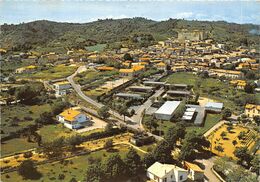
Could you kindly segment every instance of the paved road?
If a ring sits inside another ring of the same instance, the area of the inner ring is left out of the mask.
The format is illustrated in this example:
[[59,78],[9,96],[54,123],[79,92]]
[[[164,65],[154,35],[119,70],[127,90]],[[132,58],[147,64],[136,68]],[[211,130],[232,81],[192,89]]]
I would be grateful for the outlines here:
[[152,99],[153,98],[155,98],[161,95],[164,91],[164,89],[162,88],[158,90],[153,94],[153,95],[148,98],[146,102],[145,101],[136,112],[136,114],[132,116],[132,120],[137,121],[141,127],[143,127],[141,122],[142,120],[142,114],[144,110],[149,108],[153,104]]
[[[75,73],[68,77],[67,78],[71,85],[74,89],[77,94],[83,99],[87,102],[97,107],[98,108],[102,108],[100,107],[105,106],[103,104],[99,103],[96,101],[85,95],[81,90],[81,86],[75,83],[73,79],[76,75],[84,70],[85,67],[84,66],[80,66]],[[142,131],[142,129],[139,125],[139,124],[135,122],[135,121],[128,117],[125,117],[125,120],[131,122],[131,124],[127,124],[128,127],[138,130]],[[124,118],[124,117],[115,111],[111,110],[108,112],[116,118],[119,119],[119,124],[126,124],[123,122]]]
[[207,179],[205,179],[205,181],[214,182],[221,182],[212,171],[211,168],[213,167],[214,161],[218,158],[214,157],[212,157],[208,159],[195,160],[200,163],[202,163],[205,167],[204,171],[204,175],[205,175]]
[[[75,83],[73,79],[77,74],[81,72],[86,70],[86,67],[84,66],[80,66],[75,73],[68,77],[67,78],[71,85],[74,89],[77,94],[83,99],[87,102],[97,107],[98,108],[100,108],[105,105],[99,103],[96,101],[85,95],[81,90],[81,86]],[[125,118],[126,121],[130,121],[131,123],[132,124],[127,124],[124,122],[124,117],[122,116],[118,113],[116,111],[110,110],[109,113],[116,118],[117,118],[118,124],[121,124],[138,131],[144,131],[144,128],[141,126],[140,121],[141,120],[133,120],[132,118],[126,117]],[[155,137],[155,139],[160,140],[164,139],[163,138],[159,136],[149,133],[148,134]],[[152,96],[157,96],[161,94],[161,89],[157,92]],[[149,98],[147,102],[147,106],[149,105],[151,101],[151,97]],[[88,108],[82,107],[85,111],[89,110]],[[96,111],[92,110],[90,111],[95,113],[96,115]],[[145,106],[143,106],[143,108],[148,108]],[[140,112],[141,114],[141,111],[138,111],[138,113]],[[139,122],[136,122],[137,121]]]

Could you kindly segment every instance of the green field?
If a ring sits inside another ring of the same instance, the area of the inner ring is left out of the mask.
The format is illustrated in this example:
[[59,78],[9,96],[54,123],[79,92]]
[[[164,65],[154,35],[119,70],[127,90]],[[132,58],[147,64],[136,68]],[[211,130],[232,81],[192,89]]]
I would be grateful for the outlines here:
[[72,74],[77,70],[77,66],[76,65],[74,66],[58,65],[53,67],[52,67],[47,70],[39,71],[35,73],[31,74],[26,74],[18,75],[19,78],[38,79],[45,80],[51,80],[55,79],[66,78],[66,77],[71,75]]
[[106,46],[106,44],[96,44],[98,45],[90,46],[89,46],[85,48],[89,51],[96,51],[100,52],[103,51]]
[[[196,93],[199,93],[201,97],[204,97],[215,100],[218,102],[222,102],[224,103],[224,107],[229,108],[233,111],[240,112],[244,109],[235,102],[235,101],[240,98],[246,98],[249,96],[254,96],[249,94],[248,94],[243,91],[239,90],[237,90],[232,86],[227,83],[222,82],[219,80],[211,78],[204,78],[204,79],[198,76],[191,73],[183,72],[177,72],[179,73],[174,73],[163,79],[162,80],[162,81],[166,81],[167,83],[174,84],[182,84],[180,83],[191,85],[193,86],[192,90]],[[260,102],[260,96],[257,101]]]
[[198,133],[203,134],[211,128],[220,121],[221,117],[222,117],[221,114],[207,114],[204,125],[203,127],[195,127],[197,126],[187,127],[187,129],[188,131],[193,130],[194,130]]
[[[65,161],[68,161],[66,165],[65,164],[61,162],[57,162],[45,164],[38,166],[37,169],[41,174],[43,176],[38,179],[34,180],[24,179],[16,172],[12,172],[5,174],[1,176],[2,181],[7,182],[12,182],[17,181],[22,182],[49,181],[70,181],[73,177],[78,181],[83,181],[86,169],[87,169],[90,163],[89,163],[88,159],[91,158],[97,159],[97,158],[101,159],[102,162],[110,155],[117,152],[121,155],[122,159],[126,154],[129,149],[129,146],[125,146],[121,145],[123,146],[115,146],[113,152],[109,152],[105,150],[101,150],[96,152],[94,152],[88,155],[77,156],[67,160]],[[64,174],[65,176],[64,180],[59,180],[58,178],[59,174]],[[138,151],[137,151],[140,156],[144,155]]]

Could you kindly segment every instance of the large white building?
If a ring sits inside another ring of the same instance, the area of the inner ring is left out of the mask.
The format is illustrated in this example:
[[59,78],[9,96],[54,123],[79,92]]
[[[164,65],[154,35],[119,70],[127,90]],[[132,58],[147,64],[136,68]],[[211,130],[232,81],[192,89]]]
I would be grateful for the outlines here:
[[169,120],[173,117],[174,113],[174,112],[178,107],[180,105],[181,101],[167,101],[154,113],[156,118],[158,119],[165,120]]
[[171,164],[162,164],[158,162],[155,162],[154,164],[147,169],[147,177],[153,181],[158,182],[182,182],[187,180],[188,176],[188,171],[186,170]]

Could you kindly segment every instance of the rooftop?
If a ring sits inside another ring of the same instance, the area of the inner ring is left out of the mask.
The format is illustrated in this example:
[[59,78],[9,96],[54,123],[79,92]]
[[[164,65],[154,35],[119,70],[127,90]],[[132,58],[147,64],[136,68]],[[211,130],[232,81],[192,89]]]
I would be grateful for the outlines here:
[[163,114],[170,115],[176,110],[179,105],[180,105],[181,101],[167,101],[154,113],[157,114]]

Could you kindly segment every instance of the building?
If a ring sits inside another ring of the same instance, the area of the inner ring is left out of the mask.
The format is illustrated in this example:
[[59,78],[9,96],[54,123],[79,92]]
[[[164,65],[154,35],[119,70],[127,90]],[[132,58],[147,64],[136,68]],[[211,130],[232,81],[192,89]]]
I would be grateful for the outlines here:
[[31,66],[20,67],[22,68],[17,68],[15,71],[15,73],[19,74],[22,73],[31,73],[35,71],[37,67],[33,65],[29,65]]
[[208,111],[220,113],[222,111],[223,107],[223,103],[212,102],[208,102],[205,106],[206,111]]
[[203,181],[204,177],[204,173],[203,171],[198,165],[184,161],[184,166],[185,166],[184,168],[188,170],[188,177],[193,180],[199,181]]
[[196,108],[188,108],[190,107],[186,108],[186,109],[182,117],[182,120],[187,121],[192,121],[193,118],[195,114],[196,110]]
[[147,169],[147,177],[151,180],[155,182],[182,182],[187,180],[188,176],[188,171],[179,167],[175,166],[177,165],[166,164],[162,164],[158,162],[155,162],[154,164]]
[[245,112],[244,112],[246,116],[251,117],[249,118],[253,118],[255,116],[260,116],[260,105],[248,104],[246,104],[245,108]]
[[149,136],[148,134],[140,133],[141,134],[136,134],[130,138],[130,143],[135,144],[133,145],[139,146],[146,145],[151,143],[155,141],[153,140],[155,140],[153,136]]
[[99,71],[112,71],[116,68],[113,67],[105,66],[99,66],[101,67],[97,67],[95,68]]
[[198,41],[206,39],[207,37],[206,33],[204,31],[194,30],[188,31],[190,30],[184,29],[180,31],[178,31],[178,40],[181,41],[189,40],[192,41]]
[[136,66],[131,67],[133,68],[127,69],[121,69],[119,70],[120,76],[124,76],[133,77],[139,75],[145,68],[145,66],[142,66],[138,65]]
[[68,128],[71,129],[76,129],[80,128],[84,126],[84,122],[85,124],[89,119],[86,115],[81,112],[80,111],[73,108],[70,108],[57,115],[57,120],[62,123]]
[[127,99],[142,100],[143,98],[140,94],[136,94],[126,93],[118,93],[114,95],[117,97],[118,97],[126,99]]
[[242,78],[244,77],[244,73],[240,71],[225,70],[223,69],[210,69],[209,72],[209,76],[219,76],[217,77],[225,76],[227,78],[235,79]]
[[144,92],[149,93],[153,92],[153,87],[145,86],[131,86],[129,87],[128,88],[128,89],[134,92]]
[[154,113],[156,118],[158,119],[165,120],[171,120],[171,119],[173,116],[175,111],[178,107],[180,105],[181,101],[167,101]]
[[66,95],[69,91],[69,90],[71,87],[70,83],[67,81],[63,81],[61,82],[57,82],[53,84],[55,92],[56,97],[57,96],[61,96]]
[[166,92],[167,94],[167,96],[174,97],[189,97],[191,93],[190,91],[176,90],[170,90]]
[[162,62],[161,62],[159,63],[158,63],[155,65],[158,70],[164,70],[162,71],[166,70],[166,64]]

